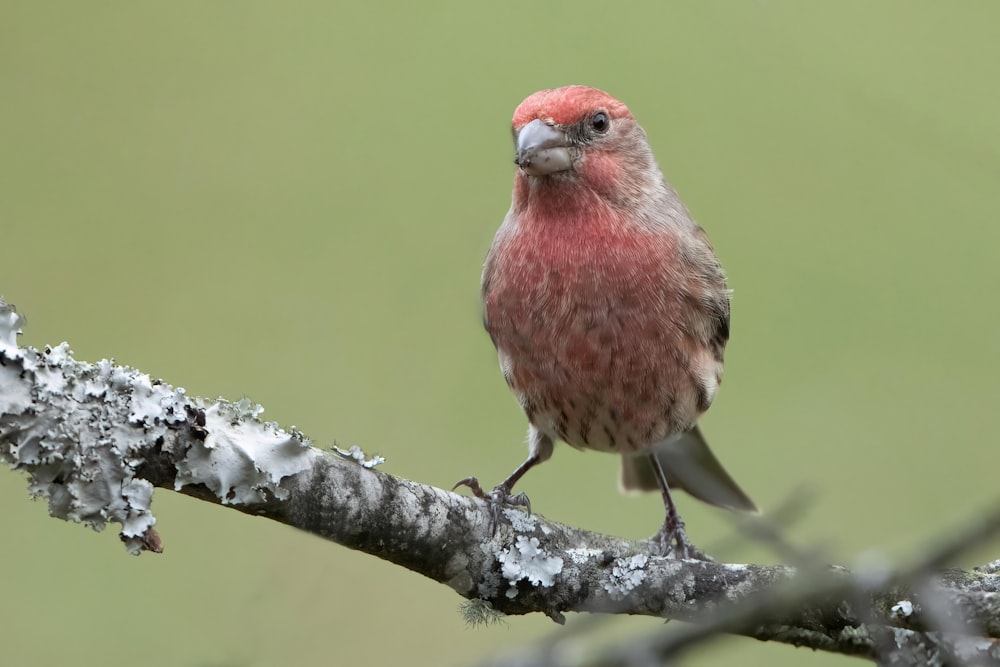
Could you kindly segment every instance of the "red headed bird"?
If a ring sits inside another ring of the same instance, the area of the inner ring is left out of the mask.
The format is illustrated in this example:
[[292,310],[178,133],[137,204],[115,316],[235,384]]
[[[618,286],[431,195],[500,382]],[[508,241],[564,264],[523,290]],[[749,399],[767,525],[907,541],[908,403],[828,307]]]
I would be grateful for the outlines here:
[[624,104],[602,91],[584,86],[570,86],[531,94],[516,110],[512,121],[517,163],[511,207],[496,235],[485,262],[481,288],[485,325],[497,349],[501,371],[529,420],[529,458],[488,495],[473,477],[458,482],[493,502],[495,514],[503,504],[529,505],[525,494],[511,495],[514,484],[532,467],[550,458],[556,439],[575,447],[622,455],[622,484],[626,489],[661,490],[667,515],[664,526],[653,539],[658,551],[685,557],[702,556],[688,540],[669,491],[680,488],[711,505],[756,512],[756,506],[716,460],[695,423],[711,404],[722,378],[724,348],[729,336],[730,299],[724,272],[703,229],[698,226],[660,171],[643,130]]

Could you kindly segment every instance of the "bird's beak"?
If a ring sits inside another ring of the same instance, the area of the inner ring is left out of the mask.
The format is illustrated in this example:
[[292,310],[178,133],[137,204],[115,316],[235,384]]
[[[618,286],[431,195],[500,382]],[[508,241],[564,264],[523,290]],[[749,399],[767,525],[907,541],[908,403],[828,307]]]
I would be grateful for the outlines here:
[[569,170],[572,166],[568,140],[564,132],[555,126],[536,119],[523,126],[517,134],[515,163],[526,173],[536,176],[543,176],[557,172]]

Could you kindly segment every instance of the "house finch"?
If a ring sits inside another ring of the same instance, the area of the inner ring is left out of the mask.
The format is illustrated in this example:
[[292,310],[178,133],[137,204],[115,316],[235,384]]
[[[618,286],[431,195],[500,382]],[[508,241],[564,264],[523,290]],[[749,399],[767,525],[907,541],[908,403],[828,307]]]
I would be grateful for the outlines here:
[[512,495],[513,486],[530,468],[550,458],[557,438],[574,447],[622,455],[622,484],[625,489],[661,490],[667,515],[653,542],[659,551],[684,557],[701,556],[687,538],[669,490],[679,488],[712,505],[755,512],[754,504],[716,460],[695,424],[710,405],[722,379],[724,348],[729,335],[729,296],[724,273],[705,234],[664,179],[642,129],[624,104],[602,91],[582,86],[570,86],[531,94],[516,110],[512,121],[517,164],[511,205],[485,260],[481,291],[486,328],[496,346],[502,373],[529,420],[529,458],[487,495],[473,477],[459,482],[493,503],[495,517],[501,505],[529,505],[525,494]]

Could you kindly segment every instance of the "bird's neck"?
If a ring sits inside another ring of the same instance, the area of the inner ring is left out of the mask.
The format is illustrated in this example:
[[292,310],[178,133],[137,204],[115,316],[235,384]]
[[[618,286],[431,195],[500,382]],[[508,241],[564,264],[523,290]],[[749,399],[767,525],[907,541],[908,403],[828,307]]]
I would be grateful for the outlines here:
[[525,219],[546,220],[548,225],[578,228],[585,224],[596,224],[610,217],[619,217],[623,212],[623,207],[618,206],[603,193],[577,178],[559,175],[541,178],[525,176],[519,173],[516,179],[513,197],[513,206]]
[[620,228],[630,220],[636,221],[655,216],[655,211],[668,207],[671,194],[661,179],[651,183],[636,183],[631,187],[624,187],[620,182],[616,188],[601,188],[599,183],[591,183],[578,177],[558,175],[540,178],[518,173],[515,178],[511,210],[522,220],[542,220],[549,228],[562,228],[573,233],[581,233],[586,226],[598,231],[602,228]]

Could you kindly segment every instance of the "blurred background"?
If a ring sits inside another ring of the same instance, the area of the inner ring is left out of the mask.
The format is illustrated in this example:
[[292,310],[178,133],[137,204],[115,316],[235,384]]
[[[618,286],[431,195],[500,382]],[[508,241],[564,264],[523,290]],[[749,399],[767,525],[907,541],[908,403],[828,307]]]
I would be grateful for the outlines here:
[[[265,405],[267,418],[303,429],[319,446],[356,444],[386,457],[385,471],[445,488],[470,473],[493,485],[523,460],[525,421],[502,379],[478,310],[481,261],[508,205],[513,171],[509,124],[514,107],[536,89],[580,82],[604,88],[627,103],[646,129],[662,167],[715,244],[735,292],[725,385],[702,425],[720,458],[766,511],[804,488],[815,497],[788,537],[848,566],[873,558],[901,562],[996,500],[993,387],[1000,365],[997,311],[1000,153],[1000,3],[747,1],[606,3],[272,3],[247,0],[77,3],[0,0],[0,293],[29,318],[22,342],[36,346],[68,340],[81,361],[112,357],[203,397],[250,398]],[[362,664],[463,665],[561,630],[543,616],[511,618],[501,627],[468,628],[454,592],[407,571],[273,523],[158,490],[154,505],[167,552],[129,558],[111,530],[100,534],[47,518],[45,503],[28,501],[22,475],[1,473],[4,663],[124,664],[222,666]],[[615,457],[563,448],[522,482],[537,511],[558,521],[637,539],[652,533],[663,519],[658,496],[620,497]],[[727,561],[773,562],[776,556],[735,536],[728,516],[684,498],[679,502],[693,540]],[[685,663],[834,665],[848,660],[730,637],[688,656]],[[654,630],[659,620],[616,618],[611,635]],[[996,547],[969,555],[963,566],[1000,556]]]

